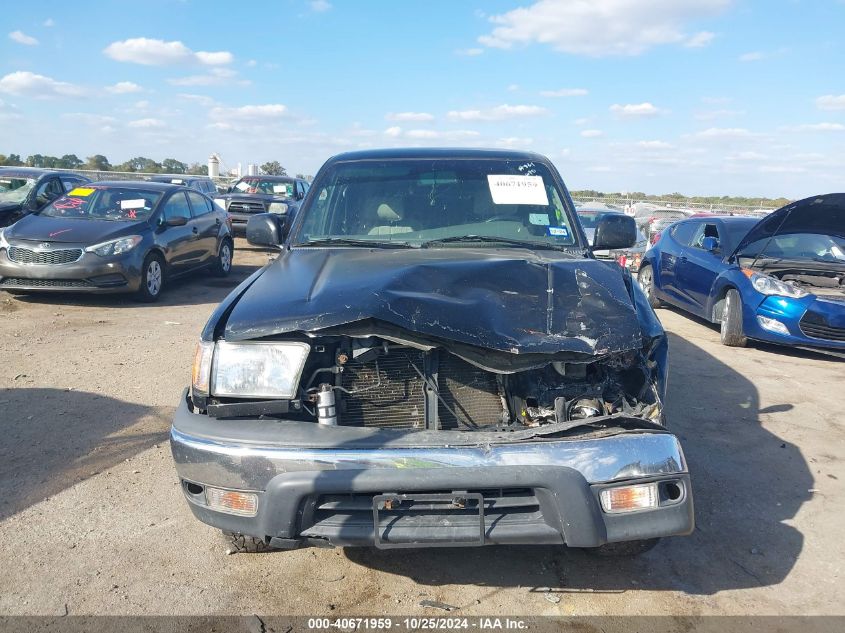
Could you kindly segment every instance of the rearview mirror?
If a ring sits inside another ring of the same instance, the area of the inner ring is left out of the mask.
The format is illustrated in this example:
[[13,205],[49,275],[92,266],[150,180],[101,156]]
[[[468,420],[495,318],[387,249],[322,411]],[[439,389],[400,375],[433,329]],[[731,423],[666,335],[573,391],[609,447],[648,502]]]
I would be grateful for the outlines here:
[[188,221],[186,217],[180,216],[175,216],[177,217],[172,217],[165,220],[163,224],[164,226],[171,227],[185,226]]
[[702,248],[708,252],[712,252],[716,251],[719,247],[719,242],[717,237],[703,237],[702,244]]
[[246,232],[247,242],[253,245],[263,247],[277,247],[283,242],[285,235],[285,228],[283,222],[280,222],[281,217],[268,213],[262,213],[251,216],[247,223]]
[[613,250],[631,248],[637,243],[637,229],[635,219],[620,213],[608,213],[600,216],[595,228],[593,243],[591,247],[592,251],[603,250]]

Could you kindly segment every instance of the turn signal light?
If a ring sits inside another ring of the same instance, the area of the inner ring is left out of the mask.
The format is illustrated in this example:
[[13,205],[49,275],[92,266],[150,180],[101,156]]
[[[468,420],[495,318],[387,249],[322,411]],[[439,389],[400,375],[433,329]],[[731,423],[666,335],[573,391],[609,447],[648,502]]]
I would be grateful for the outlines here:
[[209,508],[225,513],[243,516],[255,516],[257,513],[257,495],[254,493],[248,493],[205,487],[206,504]]
[[659,499],[657,483],[649,483],[604,489],[600,493],[601,504],[605,512],[610,513],[626,512],[657,507]]

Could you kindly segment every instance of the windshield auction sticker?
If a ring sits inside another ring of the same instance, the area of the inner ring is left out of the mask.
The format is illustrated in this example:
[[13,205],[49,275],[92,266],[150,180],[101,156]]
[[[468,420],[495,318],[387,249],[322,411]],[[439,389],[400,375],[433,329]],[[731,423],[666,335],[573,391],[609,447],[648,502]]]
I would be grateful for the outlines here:
[[542,176],[502,175],[487,175],[488,183],[494,204],[516,204],[539,205],[547,206],[549,203]]

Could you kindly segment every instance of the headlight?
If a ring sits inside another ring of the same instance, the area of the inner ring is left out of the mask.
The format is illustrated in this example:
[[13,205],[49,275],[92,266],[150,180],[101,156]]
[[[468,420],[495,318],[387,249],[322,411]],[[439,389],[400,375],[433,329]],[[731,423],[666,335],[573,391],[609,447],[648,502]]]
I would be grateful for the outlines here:
[[224,198],[214,198],[213,200],[215,205],[219,208],[224,211],[226,211],[227,207],[227,200]]
[[799,287],[781,281],[771,276],[755,272],[748,269],[743,269],[743,273],[750,279],[753,286],[760,294],[783,296],[794,298],[801,298],[809,295],[809,293]]
[[136,246],[142,240],[142,236],[133,235],[89,246],[84,249],[87,252],[92,252],[100,256],[107,256],[118,255],[127,252]]
[[0,228],[0,248],[6,248],[10,247],[4,236],[5,229],[4,228]]
[[270,203],[268,208],[268,212],[280,215],[286,214],[288,209],[288,205],[284,203]]
[[206,398],[209,394],[209,385],[211,369],[211,365],[215,346],[213,342],[205,341],[199,341],[196,348],[194,361],[192,369],[192,394]]
[[219,341],[213,353],[213,362],[209,362],[209,348],[213,343],[201,343],[197,351],[194,367],[194,392],[203,395],[203,390],[213,396],[253,398],[292,398],[296,395],[300,379],[310,347],[307,343],[293,342],[268,342],[234,343]]

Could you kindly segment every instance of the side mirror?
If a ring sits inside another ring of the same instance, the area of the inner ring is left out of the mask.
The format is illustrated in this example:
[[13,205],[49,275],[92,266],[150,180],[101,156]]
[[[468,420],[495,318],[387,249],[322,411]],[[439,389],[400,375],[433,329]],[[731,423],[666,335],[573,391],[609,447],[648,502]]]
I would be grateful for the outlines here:
[[255,246],[266,247],[277,247],[283,242],[285,235],[285,228],[279,217],[274,214],[268,213],[254,214],[247,222],[246,232],[247,242]]
[[592,251],[625,249],[635,246],[637,239],[637,228],[634,218],[620,213],[608,213],[601,216],[596,225],[593,243],[591,247]]
[[174,227],[183,226],[187,225],[187,218],[180,216],[169,218],[164,221],[163,225],[169,227]]
[[702,248],[709,252],[713,252],[719,249],[719,242],[718,238],[708,236],[703,238],[702,243]]

